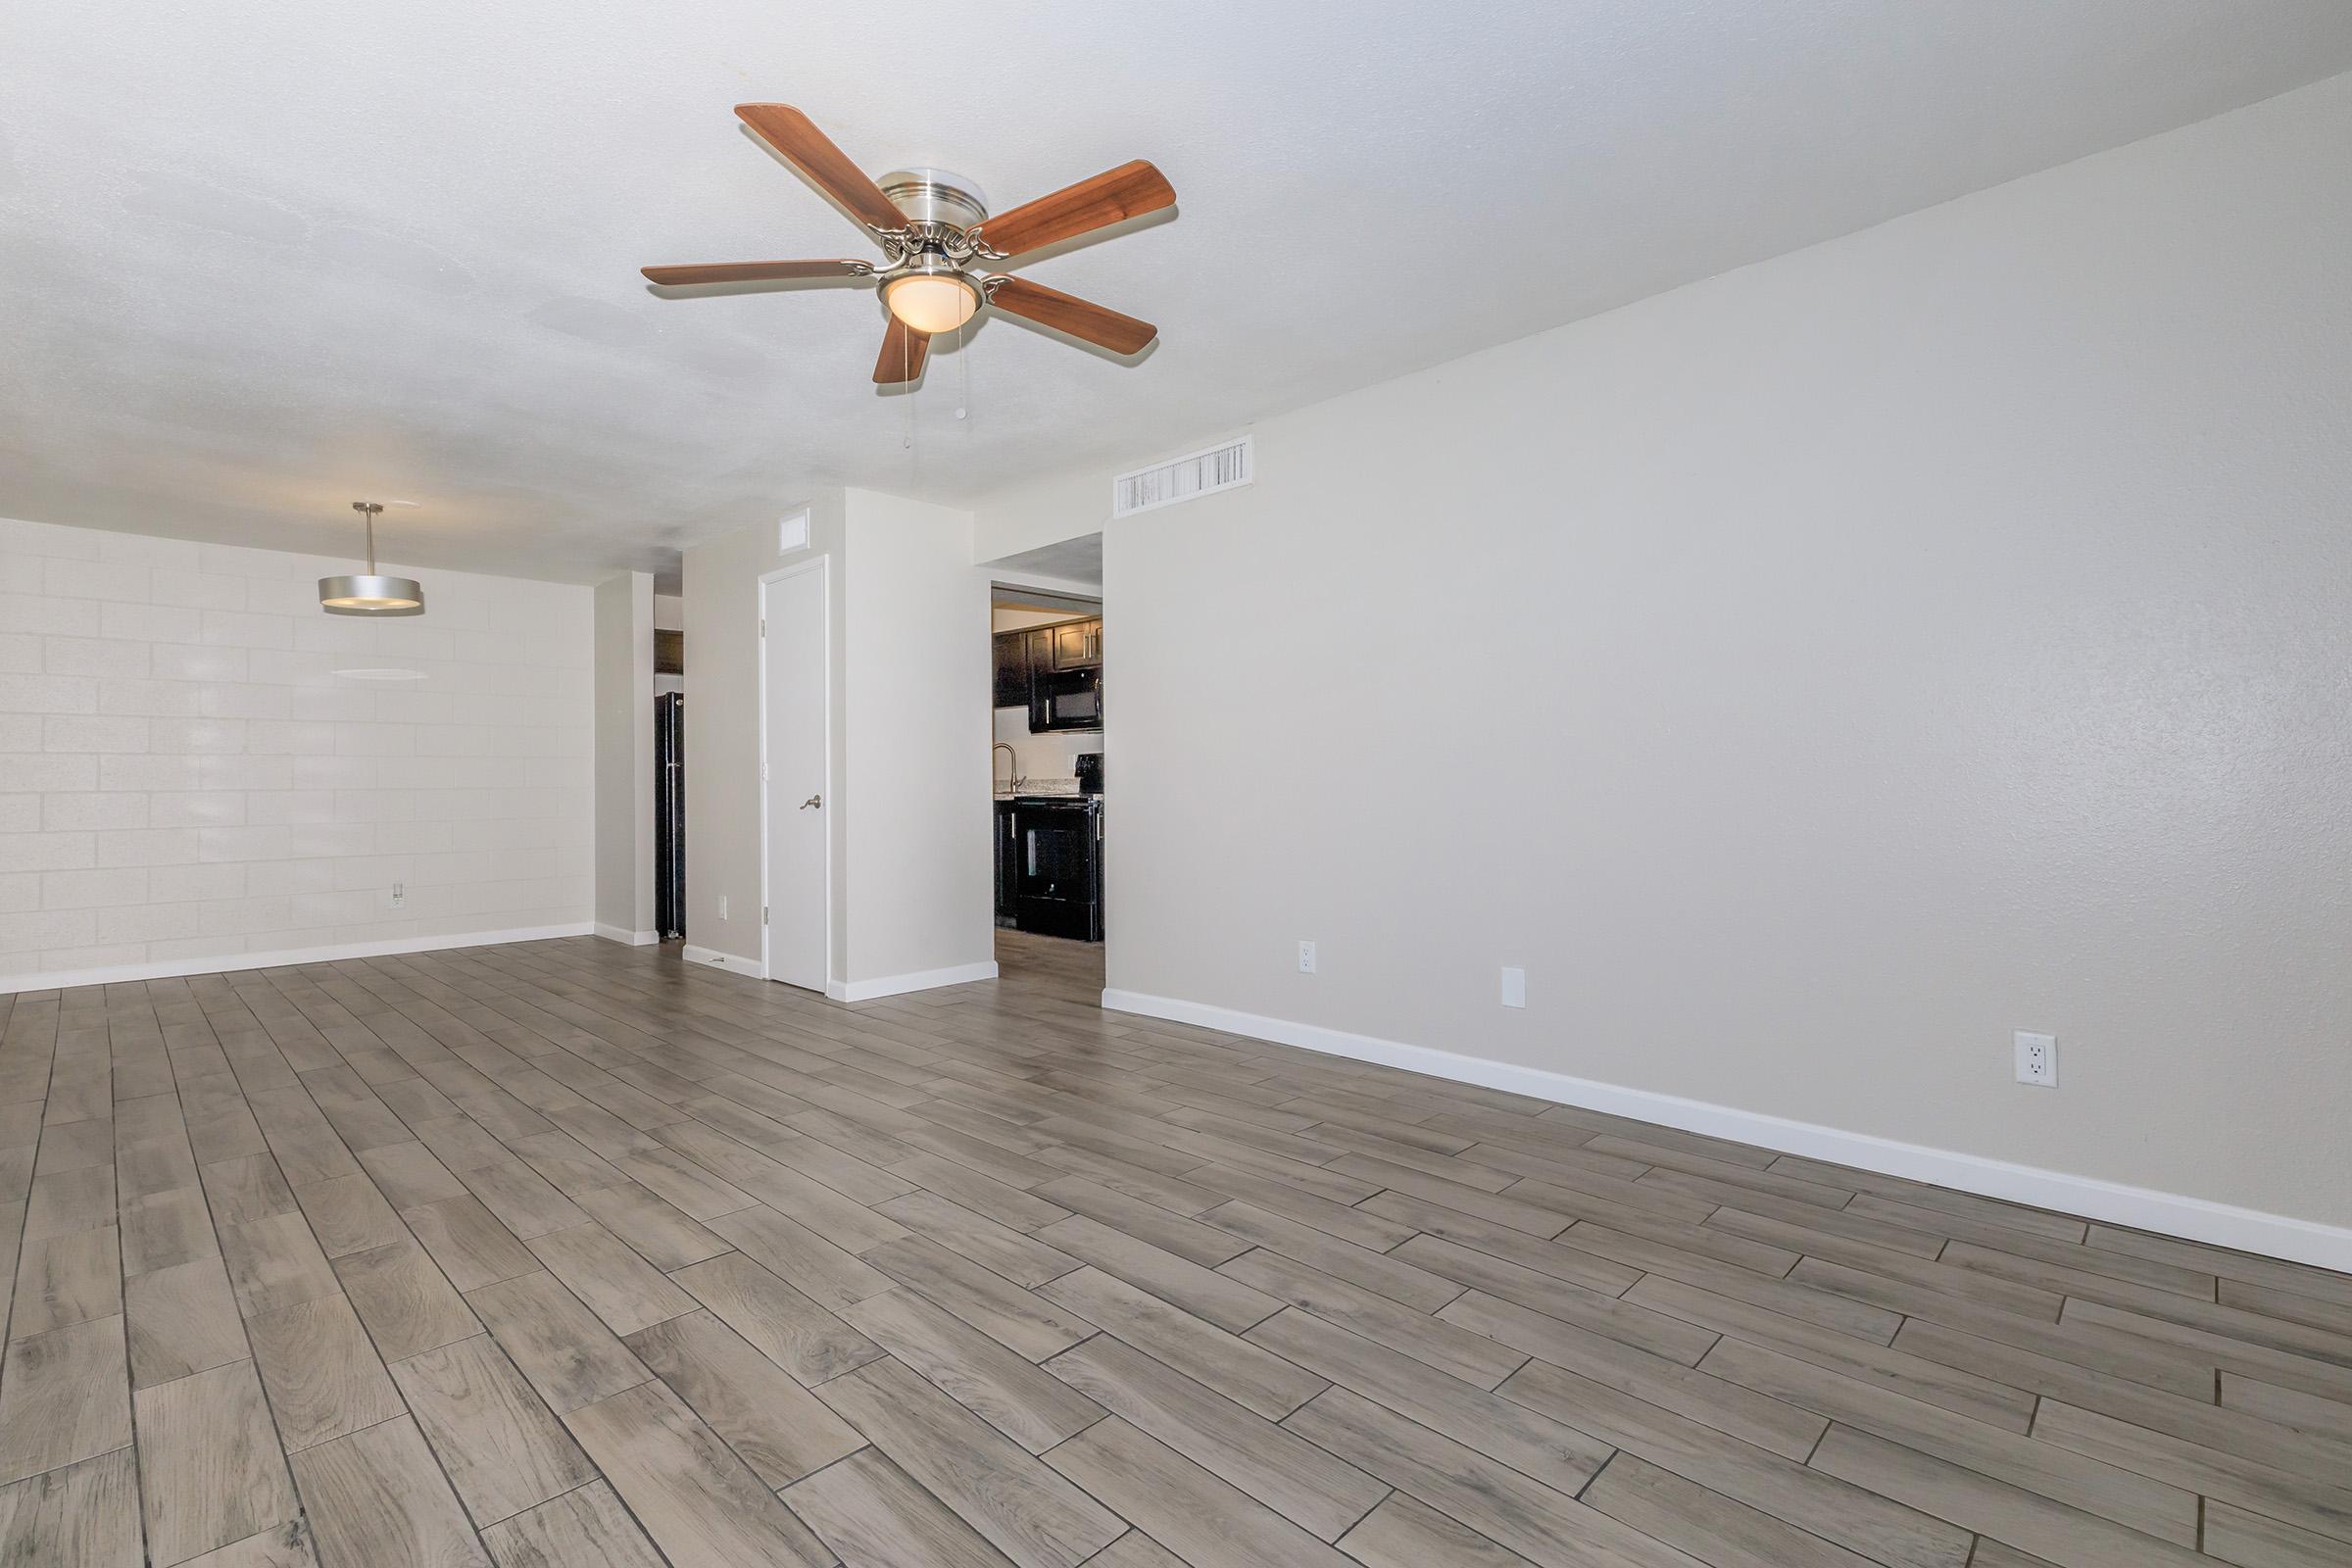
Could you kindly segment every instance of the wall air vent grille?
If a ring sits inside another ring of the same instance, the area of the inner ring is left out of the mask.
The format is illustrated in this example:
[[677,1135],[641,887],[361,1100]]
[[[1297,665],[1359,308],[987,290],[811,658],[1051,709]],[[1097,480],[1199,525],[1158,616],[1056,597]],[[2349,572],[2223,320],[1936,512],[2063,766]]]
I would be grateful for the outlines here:
[[1253,437],[1248,436],[1113,478],[1112,516],[1120,517],[1193,500],[1220,491],[1252,483],[1254,476]]

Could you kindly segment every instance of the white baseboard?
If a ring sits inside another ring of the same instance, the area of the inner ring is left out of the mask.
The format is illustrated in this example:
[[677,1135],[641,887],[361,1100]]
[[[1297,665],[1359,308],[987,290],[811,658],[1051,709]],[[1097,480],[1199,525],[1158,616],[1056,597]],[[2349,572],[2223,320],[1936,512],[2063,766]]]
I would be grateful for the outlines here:
[[593,933],[600,938],[627,946],[642,946],[655,945],[659,940],[659,934],[651,930],[631,931],[625,928],[602,922],[596,922]]
[[729,972],[760,978],[764,978],[763,967],[758,959],[723,953],[689,943],[683,946],[682,956],[686,961],[721,968]]
[[828,981],[825,991],[828,998],[839,1002],[856,1003],[913,992],[998,978],[999,964],[991,960],[958,966],[851,982]]
[[593,922],[584,922],[240,954],[230,954],[68,971],[0,976],[0,994],[240,971],[586,935],[594,932]]
[[2335,1270],[2352,1270],[2352,1229],[1810,1123],[1178,999],[1105,988],[1101,1003],[1106,1009],[1161,1018],[1533,1097],[2061,1212]]

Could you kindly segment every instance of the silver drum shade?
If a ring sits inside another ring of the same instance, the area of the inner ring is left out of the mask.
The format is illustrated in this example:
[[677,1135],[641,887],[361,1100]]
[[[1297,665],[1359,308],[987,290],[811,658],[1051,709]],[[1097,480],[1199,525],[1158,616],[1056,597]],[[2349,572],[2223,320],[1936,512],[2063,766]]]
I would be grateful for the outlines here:
[[351,574],[318,579],[319,607],[328,613],[370,616],[421,615],[426,608],[421,584],[413,579],[386,575]]

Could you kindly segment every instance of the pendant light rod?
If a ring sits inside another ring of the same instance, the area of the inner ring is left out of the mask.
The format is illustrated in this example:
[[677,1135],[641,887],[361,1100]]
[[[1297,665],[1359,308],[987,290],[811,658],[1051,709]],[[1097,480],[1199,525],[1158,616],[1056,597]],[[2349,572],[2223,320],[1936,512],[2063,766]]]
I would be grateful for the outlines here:
[[373,545],[372,526],[374,517],[384,510],[382,504],[364,501],[353,501],[352,508],[364,514],[366,533],[366,556],[368,575],[375,575],[375,553]]

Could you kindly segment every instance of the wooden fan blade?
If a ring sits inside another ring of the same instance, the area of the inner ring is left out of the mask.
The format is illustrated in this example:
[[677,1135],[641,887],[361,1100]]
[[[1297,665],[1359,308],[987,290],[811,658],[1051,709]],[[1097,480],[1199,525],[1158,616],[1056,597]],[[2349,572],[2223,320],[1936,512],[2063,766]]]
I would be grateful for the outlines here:
[[873,376],[877,385],[907,383],[919,379],[927,358],[929,335],[908,327],[895,316],[891,316]]
[[989,295],[992,306],[1125,355],[1137,353],[1154,340],[1156,327],[1094,303],[1028,280],[1004,276]]
[[740,118],[805,174],[865,224],[882,229],[904,228],[908,220],[858,167],[798,109],[785,104],[740,104],[734,109]]
[[994,250],[1014,256],[1173,205],[1177,196],[1160,172],[1148,161],[1137,160],[984,220],[976,230]]
[[682,285],[801,279],[862,275],[872,270],[866,264],[846,260],[803,260],[693,266],[665,266],[642,268],[642,274],[658,285]]

